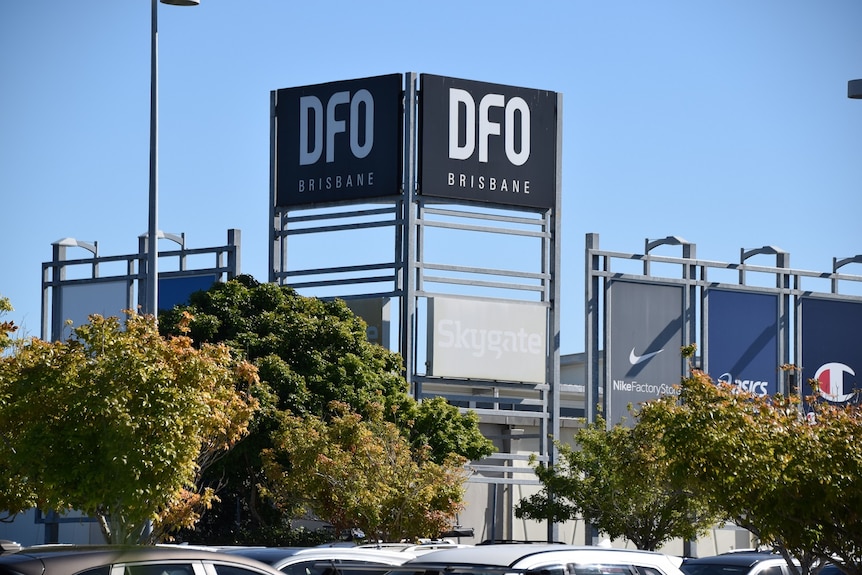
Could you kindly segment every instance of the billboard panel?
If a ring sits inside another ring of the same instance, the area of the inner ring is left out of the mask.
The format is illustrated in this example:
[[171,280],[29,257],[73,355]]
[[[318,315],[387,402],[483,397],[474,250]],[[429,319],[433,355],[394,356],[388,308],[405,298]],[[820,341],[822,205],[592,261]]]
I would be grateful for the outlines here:
[[368,341],[382,346],[388,349],[390,345],[390,313],[389,298],[359,298],[344,301],[354,314],[362,318],[367,323],[366,332],[366,336]]
[[210,289],[217,281],[219,277],[215,274],[205,274],[201,275],[189,275],[174,277],[159,276],[158,301],[158,309],[161,311],[170,310],[177,305],[186,305],[189,303],[191,294],[197,291],[204,291]]
[[555,206],[556,188],[557,94],[552,92],[423,74],[420,81],[420,109],[419,194],[526,207],[551,208]]
[[859,403],[860,399],[857,393],[862,387],[862,347],[859,343],[859,331],[862,324],[862,302],[809,297],[801,297],[802,367],[803,395],[809,395],[812,391],[808,379],[819,379],[822,398],[833,403]]
[[428,374],[432,376],[539,383],[546,382],[547,350],[547,308],[536,304],[495,302],[444,297],[429,298]]
[[684,290],[682,286],[613,280],[608,283],[607,308],[609,327],[608,364],[610,368],[610,384],[607,388],[608,408],[606,418],[609,424],[616,424],[624,417],[631,421],[627,406],[631,403],[635,408],[640,403],[674,392],[673,387],[679,383],[684,372],[680,349],[684,344]]
[[[98,314],[107,317],[115,316],[121,318],[126,318],[122,310],[131,309],[129,281],[123,280],[119,281],[93,282],[62,285],[54,289],[60,290],[60,309],[52,312],[55,318],[59,317],[59,322],[52,322],[55,326],[64,324],[67,320],[71,320],[71,327],[76,327],[89,322],[89,315]],[[52,333],[52,340],[60,339],[70,334]],[[65,324],[62,329],[66,330]]]
[[398,195],[401,189],[402,137],[402,76],[397,74],[275,90],[275,135],[274,168],[275,206],[282,207]]
[[710,289],[706,291],[708,334],[708,345],[704,350],[710,375],[713,379],[734,385],[745,391],[761,396],[772,395],[779,391],[778,384],[779,348],[778,329],[779,298],[777,294],[765,294],[735,290]]

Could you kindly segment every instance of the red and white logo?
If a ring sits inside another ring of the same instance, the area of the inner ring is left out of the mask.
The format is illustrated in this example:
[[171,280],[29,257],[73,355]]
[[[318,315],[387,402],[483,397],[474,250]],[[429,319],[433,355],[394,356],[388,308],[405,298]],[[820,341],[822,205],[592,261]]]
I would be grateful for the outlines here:
[[835,362],[831,362],[823,365],[817,370],[814,376],[820,383],[820,391],[823,398],[831,402],[840,403],[847,401],[854,396],[854,392],[844,393],[848,386],[845,386],[844,373],[855,377],[855,372],[848,366],[842,363]]

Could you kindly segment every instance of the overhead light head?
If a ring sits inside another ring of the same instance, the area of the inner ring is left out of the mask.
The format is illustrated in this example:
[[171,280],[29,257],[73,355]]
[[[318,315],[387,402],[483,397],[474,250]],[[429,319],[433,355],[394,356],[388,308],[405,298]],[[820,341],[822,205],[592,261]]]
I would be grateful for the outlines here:
[[848,98],[855,99],[862,99],[862,79],[857,79],[848,81]]
[[200,0],[160,0],[162,3],[171,5],[180,6],[196,6],[200,4]]

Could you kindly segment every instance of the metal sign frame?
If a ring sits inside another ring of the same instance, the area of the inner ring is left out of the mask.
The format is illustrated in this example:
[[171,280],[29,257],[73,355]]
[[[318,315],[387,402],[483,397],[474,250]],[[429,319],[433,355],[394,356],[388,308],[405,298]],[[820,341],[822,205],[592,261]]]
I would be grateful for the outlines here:
[[[127,283],[125,309],[135,309],[134,294],[137,285],[137,306],[146,309],[146,291],[143,286],[147,276],[147,234],[139,237],[139,251],[135,254],[111,256],[99,256],[98,242],[89,243],[71,238],[64,238],[52,244],[52,261],[42,263],[42,317],[41,338],[59,339],[63,331],[65,319],[61,314],[62,288],[72,286],[86,286],[122,282]],[[179,245],[179,249],[165,251],[159,250],[159,260],[173,260],[176,269],[159,272],[159,279],[181,278],[210,274],[222,282],[240,275],[241,232],[237,229],[228,229],[227,234],[227,244],[222,246],[199,248],[186,248],[184,235],[160,233],[159,237],[169,239]],[[214,267],[189,267],[188,258],[202,256],[214,256]],[[83,248],[93,255],[88,258],[67,259],[68,248]],[[103,271],[105,266],[118,264],[124,267],[125,272],[105,275]],[[81,277],[69,278],[70,271]]]
[[[398,349],[404,360],[404,374],[416,399],[442,396],[461,408],[475,410],[482,417],[506,421],[524,418],[537,422],[541,431],[533,436],[540,444],[539,461],[552,464],[555,459],[553,440],[559,437],[560,327],[560,223],[561,193],[562,95],[553,93],[556,117],[553,164],[554,200],[552,207],[516,206],[418,194],[418,123],[421,95],[417,89],[417,73],[404,74],[403,111],[402,189],[397,197],[311,204],[303,206],[276,206],[274,176],[270,185],[270,281],[321,297],[318,292],[329,290],[342,299],[377,297],[398,298]],[[477,286],[496,295],[474,296],[485,301],[532,302],[547,309],[547,378],[540,384],[509,381],[489,381],[431,377],[420,368],[419,342],[423,320],[423,304],[435,296],[449,295],[466,286]],[[530,238],[541,245],[536,255],[538,272],[457,265],[446,261],[431,261],[426,255],[432,229]],[[365,228],[392,229],[394,241],[393,259],[388,261],[371,261],[349,266],[324,265],[300,269],[290,266],[288,241],[301,235],[357,230]],[[469,466],[475,471],[469,482],[497,485],[539,484],[531,467],[526,466],[527,456],[505,450]],[[510,446],[520,430],[510,429],[502,442]],[[272,165],[276,164],[277,144],[271,140]],[[549,525],[550,534],[557,528]]]
[[[838,270],[851,263],[862,263],[862,255],[842,259],[834,258],[832,272],[817,272],[789,268],[789,254],[779,248],[768,246],[749,250],[741,249],[739,264],[696,259],[695,245],[675,236],[657,240],[646,240],[644,254],[604,251],[599,248],[599,234],[587,233],[585,240],[585,291],[586,413],[588,422],[596,421],[597,412],[607,413],[607,384],[610,379],[609,366],[600,367],[602,355],[611,353],[607,319],[610,313],[606,301],[608,282],[619,279],[664,285],[680,284],[687,287],[685,344],[698,344],[700,356],[694,366],[708,373],[709,319],[706,296],[709,289],[724,289],[747,293],[777,294],[778,360],[780,365],[791,365],[802,357],[801,304],[805,297],[821,297],[827,299],[862,303],[862,295],[841,294],[838,289],[843,285],[862,286],[862,276],[844,273]],[[786,370],[778,383],[780,393],[802,393],[795,370]],[[683,257],[657,256],[649,252],[660,245],[682,246]],[[753,265],[749,259],[759,255],[775,256],[775,266]],[[658,275],[651,273],[655,264],[676,270],[675,274]],[[771,278],[772,285],[759,285],[751,280],[753,276]],[[811,290],[810,283],[829,283],[828,291]],[[626,267],[631,262],[643,262],[642,271]],[[716,279],[721,274],[737,276],[733,282]]]

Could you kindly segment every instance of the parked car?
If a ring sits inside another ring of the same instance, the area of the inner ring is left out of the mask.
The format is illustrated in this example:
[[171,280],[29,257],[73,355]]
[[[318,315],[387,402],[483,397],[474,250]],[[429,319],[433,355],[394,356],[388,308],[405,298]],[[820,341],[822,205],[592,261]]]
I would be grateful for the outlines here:
[[681,568],[685,575],[793,575],[785,559],[779,554],[768,552],[758,552],[733,552],[712,556],[690,559],[686,559]]
[[596,547],[580,547],[557,544],[499,544],[457,548],[435,551],[420,556],[391,571],[389,575],[492,575],[513,574],[536,575],[683,575],[679,568],[681,558],[654,552]]
[[145,546],[97,546],[47,545],[24,548],[12,553],[0,555],[0,575],[283,575],[265,564],[245,557],[192,548]]
[[441,541],[434,540],[425,542],[417,543],[367,543],[356,546],[359,549],[368,549],[385,550],[393,552],[407,553],[416,556],[438,550],[473,546],[468,544],[461,544],[448,541]]
[[308,548],[294,547],[279,548],[271,547],[223,548],[224,553],[241,556],[262,562],[283,573],[291,575],[332,575],[336,572],[340,575],[381,575],[417,556],[407,551],[394,551],[372,548],[346,547],[314,547]]

